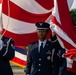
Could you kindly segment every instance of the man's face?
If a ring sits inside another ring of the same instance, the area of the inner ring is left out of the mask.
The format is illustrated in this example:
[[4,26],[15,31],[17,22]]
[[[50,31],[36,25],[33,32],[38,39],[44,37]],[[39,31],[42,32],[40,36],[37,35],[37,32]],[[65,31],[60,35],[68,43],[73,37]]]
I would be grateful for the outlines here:
[[43,39],[42,40],[46,39],[46,38],[48,31],[46,30],[41,31],[37,30],[37,32],[39,39]]

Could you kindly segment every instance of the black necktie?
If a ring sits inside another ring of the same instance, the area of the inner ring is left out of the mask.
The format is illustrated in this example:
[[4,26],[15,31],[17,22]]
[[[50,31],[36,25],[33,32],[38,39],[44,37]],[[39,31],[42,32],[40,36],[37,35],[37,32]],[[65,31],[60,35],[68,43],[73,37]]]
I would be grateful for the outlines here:
[[40,49],[40,53],[44,52],[43,51],[43,43],[41,43]]

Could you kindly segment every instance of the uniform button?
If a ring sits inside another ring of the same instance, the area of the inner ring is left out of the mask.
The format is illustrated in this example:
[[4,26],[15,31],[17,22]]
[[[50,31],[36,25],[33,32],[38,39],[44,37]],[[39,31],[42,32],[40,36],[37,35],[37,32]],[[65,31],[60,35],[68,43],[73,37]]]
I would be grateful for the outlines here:
[[37,70],[40,71],[40,69]]
[[38,65],[41,66],[41,64]]
[[39,58],[39,61],[41,61],[41,58]]

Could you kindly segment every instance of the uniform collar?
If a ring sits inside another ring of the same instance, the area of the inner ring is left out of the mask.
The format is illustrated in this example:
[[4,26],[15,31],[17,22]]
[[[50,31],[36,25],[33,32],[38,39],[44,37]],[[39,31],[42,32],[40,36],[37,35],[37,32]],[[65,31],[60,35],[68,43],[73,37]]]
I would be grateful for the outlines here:
[[43,44],[43,48],[44,48],[47,41],[47,39],[43,41],[43,42],[39,40],[39,45],[40,47],[42,42]]

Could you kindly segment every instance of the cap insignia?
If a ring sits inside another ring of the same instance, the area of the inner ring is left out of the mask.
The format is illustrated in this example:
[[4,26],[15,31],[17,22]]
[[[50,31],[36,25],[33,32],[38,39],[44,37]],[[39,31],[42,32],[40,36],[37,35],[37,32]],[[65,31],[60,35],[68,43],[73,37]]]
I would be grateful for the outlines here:
[[40,25],[41,27],[43,23],[39,23]]

